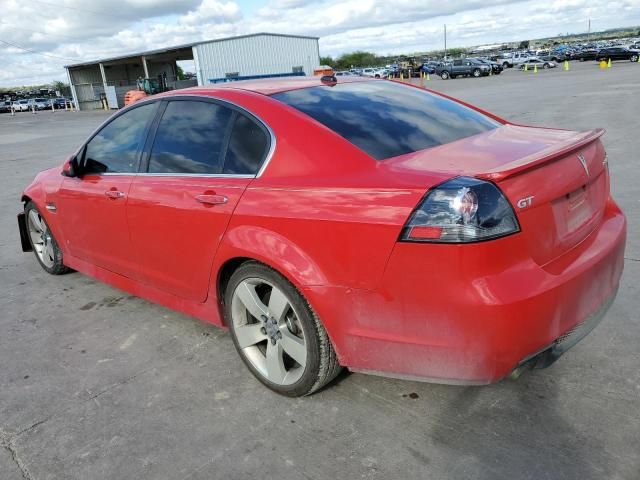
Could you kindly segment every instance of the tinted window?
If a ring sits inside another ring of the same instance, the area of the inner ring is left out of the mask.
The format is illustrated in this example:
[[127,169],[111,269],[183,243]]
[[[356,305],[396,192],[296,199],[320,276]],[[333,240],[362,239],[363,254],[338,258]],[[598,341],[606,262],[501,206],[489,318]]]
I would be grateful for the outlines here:
[[268,139],[263,129],[252,120],[244,115],[237,115],[230,138],[225,158],[224,169],[223,173],[232,174],[256,174],[258,171],[267,152],[268,144]]
[[96,134],[88,143],[85,151],[83,172],[88,173],[108,173],[113,172],[128,173],[137,171],[138,153],[146,131],[146,125],[155,112],[156,103],[141,106],[128,111],[117,117]]
[[447,143],[495,128],[500,124],[478,112],[424,90],[391,82],[371,81],[338,84],[334,86],[321,86],[278,93],[273,97],[305,113],[345,138],[376,159],[384,159]]
[[171,101],[167,106],[158,127],[150,157],[148,172],[153,173],[181,173],[210,174],[221,173],[221,154],[232,110],[214,103],[194,101]]

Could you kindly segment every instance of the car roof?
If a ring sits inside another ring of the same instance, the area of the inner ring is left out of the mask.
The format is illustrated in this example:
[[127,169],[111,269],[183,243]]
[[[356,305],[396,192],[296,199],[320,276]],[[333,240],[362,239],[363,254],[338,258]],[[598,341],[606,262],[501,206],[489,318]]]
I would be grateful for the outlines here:
[[[209,92],[213,90],[226,89],[231,89],[244,90],[266,95],[271,95],[288,91],[325,85],[321,80],[321,76],[297,76],[295,77],[281,77],[264,79],[248,80],[242,80],[229,82],[204,85],[170,92],[174,94],[181,94],[186,93],[193,94]],[[344,83],[374,81],[380,81],[375,79],[355,76],[346,76],[340,78],[339,83]]]

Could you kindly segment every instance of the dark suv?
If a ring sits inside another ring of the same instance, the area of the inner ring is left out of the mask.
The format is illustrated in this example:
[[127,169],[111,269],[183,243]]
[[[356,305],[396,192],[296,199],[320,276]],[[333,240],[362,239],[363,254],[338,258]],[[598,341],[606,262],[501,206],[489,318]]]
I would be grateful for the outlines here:
[[441,66],[436,68],[436,73],[444,80],[451,78],[455,78],[458,76],[467,76],[480,77],[489,75],[491,70],[491,66],[470,58],[469,59],[453,60],[455,61],[446,63]]
[[606,48],[600,50],[595,58],[599,61],[606,60],[604,61],[613,60],[629,60],[632,62],[638,62],[639,57],[639,53],[622,47],[612,47]]

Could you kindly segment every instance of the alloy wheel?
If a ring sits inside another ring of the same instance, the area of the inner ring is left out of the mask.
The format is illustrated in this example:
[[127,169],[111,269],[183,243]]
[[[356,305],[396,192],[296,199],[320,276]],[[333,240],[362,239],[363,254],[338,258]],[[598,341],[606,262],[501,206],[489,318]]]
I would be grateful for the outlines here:
[[247,278],[238,284],[232,296],[231,311],[234,332],[241,352],[256,370],[268,381],[281,386],[294,384],[303,376],[307,362],[307,344],[302,325],[290,300],[279,288],[260,278]]
[[35,251],[41,261],[46,267],[51,268],[54,266],[55,260],[55,255],[53,239],[45,221],[39,213],[35,209],[31,209],[28,214],[28,224],[29,234]]

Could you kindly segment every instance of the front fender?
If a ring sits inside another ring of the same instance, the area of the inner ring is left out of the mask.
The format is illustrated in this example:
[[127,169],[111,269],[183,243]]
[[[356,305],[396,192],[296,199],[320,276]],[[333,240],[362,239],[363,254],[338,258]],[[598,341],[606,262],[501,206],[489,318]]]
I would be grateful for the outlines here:
[[40,172],[35,178],[24,190],[21,197],[23,203],[30,201],[34,203],[45,220],[48,226],[63,252],[65,251],[65,244],[62,231],[61,231],[56,213],[46,208],[48,203],[55,206],[59,189],[64,178],[61,174],[61,167],[54,167],[54,168]]

